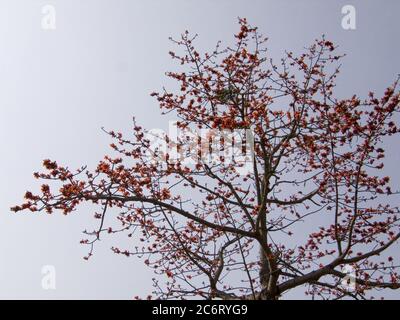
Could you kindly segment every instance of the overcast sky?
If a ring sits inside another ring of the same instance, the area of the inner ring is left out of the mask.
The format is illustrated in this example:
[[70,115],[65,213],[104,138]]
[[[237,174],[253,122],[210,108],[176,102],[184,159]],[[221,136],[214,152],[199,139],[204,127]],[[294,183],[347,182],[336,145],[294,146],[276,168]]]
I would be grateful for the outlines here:
[[[400,1],[311,1],[168,0],[52,0],[0,0],[0,212],[0,298],[92,298],[129,299],[136,295],[143,296],[151,292],[152,271],[146,268],[141,260],[114,255],[110,250],[111,246],[120,243],[127,244],[125,238],[105,238],[96,249],[95,255],[88,263],[82,259],[88,249],[79,244],[84,228],[94,228],[91,208],[83,208],[69,216],[22,213],[11,214],[8,207],[19,203],[26,189],[33,189],[37,186],[32,178],[32,172],[39,170],[43,158],[57,159],[73,168],[83,164],[94,165],[108,150],[109,139],[101,130],[102,126],[111,129],[128,130],[133,115],[147,128],[166,128],[170,119],[161,116],[156,103],[149,95],[152,90],[159,90],[166,82],[164,72],[175,68],[167,52],[174,48],[168,40],[168,36],[177,36],[186,29],[199,34],[198,46],[205,50],[212,49],[218,39],[229,44],[237,28],[237,16],[245,17],[269,37],[270,54],[278,60],[285,49],[297,52],[323,34],[338,45],[348,55],[343,61],[343,71],[338,81],[340,94],[344,96],[355,93],[365,96],[370,89],[380,92],[395,79],[400,70],[398,21],[400,10]],[[395,182],[400,182],[397,163],[400,158],[399,144],[395,140],[389,152],[389,170]],[[342,29],[342,7],[349,4],[356,8],[356,30]],[[56,288],[47,290],[42,287],[42,268],[47,265],[54,266],[56,273]],[[56,13],[55,29],[43,30],[43,8],[50,4]],[[399,293],[389,292],[386,297],[399,297]],[[297,293],[289,297],[302,297]]]

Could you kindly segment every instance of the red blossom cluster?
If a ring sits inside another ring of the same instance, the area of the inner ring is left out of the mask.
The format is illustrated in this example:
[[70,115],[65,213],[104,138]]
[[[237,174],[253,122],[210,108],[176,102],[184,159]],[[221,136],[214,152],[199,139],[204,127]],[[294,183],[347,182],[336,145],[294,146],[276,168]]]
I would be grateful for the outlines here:
[[[161,161],[152,161],[152,150],[145,130],[134,122],[133,137],[126,140],[121,133],[108,132],[115,141],[111,146],[117,157],[106,156],[92,172],[83,167],[74,172],[49,160],[44,161],[45,173],[36,173],[35,177],[41,180],[51,180],[52,190],[47,183],[42,185],[39,196],[27,191],[24,203],[11,210],[48,211],[61,210],[66,214],[76,209],[80,203],[91,203],[102,209],[94,215],[101,225],[81,243],[92,246],[88,257],[92,255],[93,245],[102,235],[124,232],[131,238],[134,234],[142,245],[129,249],[112,248],[114,252],[128,256],[137,255],[159,275],[166,275],[166,282],[154,279],[154,295],[161,298],[218,297],[225,299],[277,299],[295,287],[304,286],[309,295],[324,297],[364,299],[370,289],[399,288],[398,257],[385,257],[385,252],[397,244],[400,236],[399,223],[399,209],[388,199],[397,192],[392,191],[389,177],[384,174],[384,140],[399,133],[394,115],[399,111],[399,93],[397,80],[379,99],[371,92],[365,100],[355,95],[347,99],[335,98],[336,79],[340,71],[337,62],[344,56],[335,54],[336,46],[323,38],[317,40],[300,56],[289,51],[277,66],[269,58],[264,37],[244,19],[239,19],[240,28],[233,46],[222,48],[220,42],[211,53],[200,54],[194,47],[195,38],[187,32],[173,42],[183,49],[181,54],[170,52],[171,57],[182,65],[184,72],[171,72],[166,75],[178,82],[180,91],[176,93],[166,91],[152,93],[164,113],[175,113],[181,128],[205,128],[221,130],[247,129],[251,132],[254,145],[252,152],[252,170],[244,175],[238,173],[236,164],[223,162],[212,164],[201,162],[192,167],[179,161],[170,162],[168,155]],[[350,265],[357,275],[355,288],[350,289],[341,282],[348,276],[342,269]],[[117,216],[121,228],[104,226],[106,214]]]

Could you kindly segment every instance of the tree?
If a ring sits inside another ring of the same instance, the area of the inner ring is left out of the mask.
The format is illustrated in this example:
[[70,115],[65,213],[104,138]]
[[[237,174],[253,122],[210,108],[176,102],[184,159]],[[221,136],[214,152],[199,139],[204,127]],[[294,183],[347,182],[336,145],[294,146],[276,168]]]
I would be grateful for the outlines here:
[[[90,246],[89,258],[93,252],[94,244],[106,233],[126,232],[129,237],[137,234],[141,245],[129,250],[113,248],[114,253],[138,256],[159,275],[154,281],[154,296],[165,299],[194,297],[232,299],[278,299],[292,289],[303,286],[307,295],[323,298],[366,298],[371,289],[400,288],[397,260],[387,254],[399,241],[399,209],[391,204],[390,178],[383,175],[385,139],[400,132],[393,118],[399,110],[398,78],[379,99],[371,92],[364,100],[355,95],[348,99],[335,98],[335,82],[339,72],[338,61],[344,56],[335,54],[337,47],[323,37],[316,41],[299,56],[288,51],[278,66],[267,58],[266,39],[244,19],[239,19],[239,29],[233,46],[222,49],[220,42],[211,53],[201,54],[193,47],[195,38],[186,31],[179,40],[170,39],[183,49],[182,56],[170,51],[172,58],[180,62],[184,71],[167,73],[180,85],[180,93],[166,91],[151,94],[158,100],[162,113],[172,113],[178,118],[177,127],[181,133],[177,140],[168,135],[156,135],[134,123],[132,138],[127,139],[120,133],[106,131],[115,141],[111,146],[116,156],[106,156],[92,172],[83,167],[74,172],[52,160],[44,160],[45,172],[33,174],[39,180],[51,180],[51,187],[44,183],[38,196],[27,191],[24,204],[11,208],[16,212],[22,210],[71,213],[82,203],[94,204],[102,210],[94,215],[99,221],[99,227],[81,242]],[[105,225],[105,216],[115,215],[121,226],[117,229]],[[235,153],[227,153],[228,146],[235,146]]]

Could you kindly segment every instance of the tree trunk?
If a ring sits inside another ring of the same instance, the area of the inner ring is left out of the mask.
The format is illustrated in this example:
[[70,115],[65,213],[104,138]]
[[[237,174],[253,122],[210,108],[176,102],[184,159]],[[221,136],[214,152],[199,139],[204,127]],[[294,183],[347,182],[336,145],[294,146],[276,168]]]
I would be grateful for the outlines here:
[[273,257],[268,258],[264,248],[260,245],[260,268],[259,275],[260,277],[261,291],[257,298],[260,300],[277,300],[279,297],[277,290],[277,283],[279,276],[278,270],[275,266],[275,262]]

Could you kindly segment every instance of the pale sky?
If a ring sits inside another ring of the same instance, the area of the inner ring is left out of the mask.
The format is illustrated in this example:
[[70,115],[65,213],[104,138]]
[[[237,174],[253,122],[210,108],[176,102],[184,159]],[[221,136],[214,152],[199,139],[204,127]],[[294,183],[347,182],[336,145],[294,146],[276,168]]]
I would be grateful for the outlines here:
[[[338,82],[340,95],[350,96],[355,93],[364,96],[371,90],[381,93],[384,88],[392,83],[400,71],[398,18],[400,11],[400,2],[395,0],[376,1],[368,0],[351,1],[287,0],[265,1],[249,0],[146,0],[0,0],[0,178],[0,298],[66,299],[129,299],[136,295],[144,296],[152,291],[152,271],[146,268],[141,260],[114,255],[109,248],[116,244],[130,245],[124,237],[104,238],[89,262],[82,260],[88,249],[79,244],[84,229],[95,227],[90,208],[84,207],[69,216],[24,213],[12,214],[8,207],[20,203],[25,190],[38,188],[31,174],[40,169],[42,159],[51,158],[75,168],[85,163],[92,167],[108,150],[109,138],[101,131],[101,127],[127,131],[131,126],[131,116],[135,116],[140,123],[148,128],[167,128],[169,119],[161,116],[156,103],[148,94],[168,83],[164,73],[176,67],[167,54],[173,47],[167,37],[177,37],[186,29],[199,35],[198,44],[201,50],[212,50],[218,39],[229,45],[237,28],[237,16],[245,17],[269,37],[270,55],[278,60],[286,49],[297,52],[323,34],[340,46],[340,51],[347,53]],[[400,157],[398,141],[393,141],[388,154],[389,172],[396,183],[400,181],[397,165]],[[356,8],[356,30],[344,30],[341,25],[342,7],[349,4]],[[56,30],[43,30],[42,23],[44,5],[53,5],[56,11]],[[42,268],[46,265],[54,266],[56,273],[56,289],[42,289]],[[388,292],[386,297],[399,298],[399,292]],[[302,298],[300,292],[287,296],[293,298]]]

